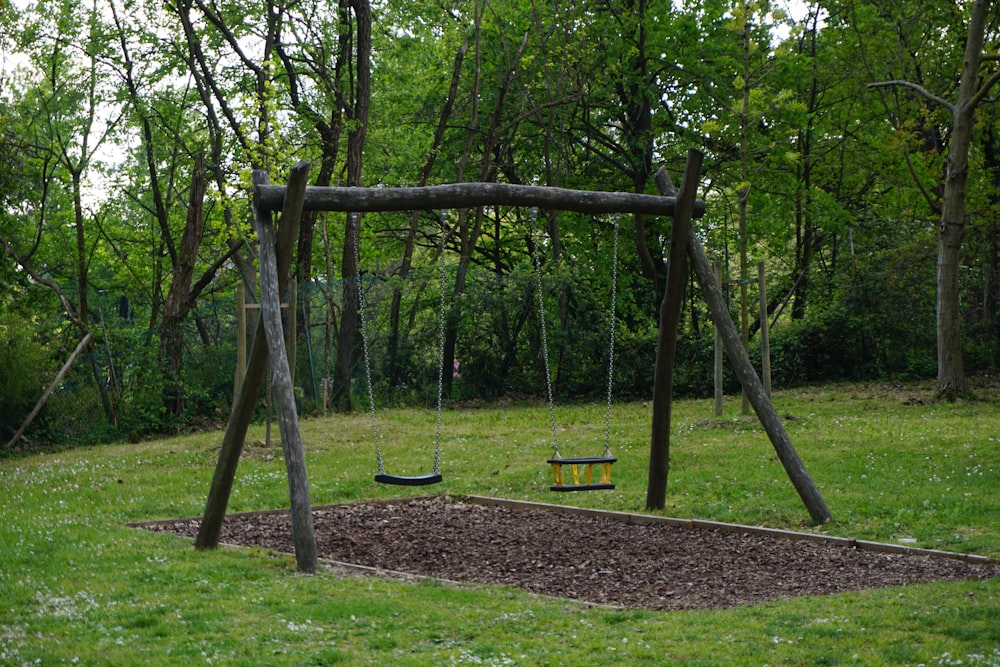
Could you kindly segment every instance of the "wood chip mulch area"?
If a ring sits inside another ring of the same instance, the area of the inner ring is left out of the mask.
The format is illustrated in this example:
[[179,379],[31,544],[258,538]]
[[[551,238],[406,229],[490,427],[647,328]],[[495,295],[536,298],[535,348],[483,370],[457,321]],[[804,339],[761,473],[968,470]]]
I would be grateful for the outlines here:
[[[405,500],[397,504],[355,504],[315,509],[314,524],[319,558],[375,568],[450,580],[509,585],[540,594],[622,607],[667,610],[725,607],[757,603],[795,595],[814,595],[943,580],[968,580],[1000,576],[1000,562],[975,562],[915,553],[882,553],[841,545],[756,534],[654,524],[630,524],[614,519],[476,504],[447,498]],[[285,512],[227,516],[221,542],[293,552],[289,514]],[[195,537],[199,519],[151,523],[144,528]]]

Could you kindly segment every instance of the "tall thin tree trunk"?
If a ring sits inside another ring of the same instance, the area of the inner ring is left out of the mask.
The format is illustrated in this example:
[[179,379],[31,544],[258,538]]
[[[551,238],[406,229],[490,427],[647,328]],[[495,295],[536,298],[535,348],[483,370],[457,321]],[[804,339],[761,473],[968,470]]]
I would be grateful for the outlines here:
[[990,0],[975,0],[969,25],[957,101],[953,108],[953,125],[949,148],[942,210],[940,222],[937,267],[937,306],[936,311],[938,354],[938,371],[937,388],[940,397],[950,400],[969,394],[968,384],[964,368],[959,293],[959,270],[963,238],[965,234],[965,209],[966,191],[969,168],[968,157],[974,128],[975,108],[985,92],[980,90],[979,70],[985,38],[985,27],[989,12]]
[[[449,92],[441,111],[430,150],[417,180],[417,186],[425,186],[435,164],[448,122],[451,116],[461,79],[461,70],[465,54],[468,49],[468,42],[464,40],[455,57]],[[393,292],[390,310],[390,333],[388,347],[388,371],[391,382],[395,385],[399,380],[399,365],[398,352],[400,336],[400,319],[402,300],[402,289],[396,288]],[[398,275],[405,276],[410,271],[420,217],[420,211],[412,211],[410,222]],[[446,233],[446,229],[441,229],[442,234]]]
[[[356,69],[355,96],[350,113],[347,160],[347,186],[360,186],[362,182],[362,165],[369,113],[371,89],[371,8],[368,0],[349,0],[355,18],[356,50]],[[350,379],[355,359],[355,351],[359,330],[358,312],[361,292],[360,274],[357,262],[360,226],[352,226],[349,216],[345,224],[345,239],[341,264],[344,281],[341,324],[338,339],[338,359],[337,363],[338,385],[334,398],[335,407],[341,410],[351,410]]]
[[[750,150],[749,139],[751,80],[751,47],[748,3],[744,3],[743,12],[742,53],[743,58],[741,110],[739,115],[740,123],[739,133],[740,151],[740,174],[741,182],[738,192],[739,277],[740,313],[740,325],[741,341],[745,350],[749,350],[749,315],[748,232],[747,225],[749,196],[750,192],[749,154]],[[742,391],[742,414],[749,414],[750,406],[748,394]]]
[[994,367],[1000,367],[1000,315],[998,307],[1000,303],[1000,272],[997,267],[1000,262],[1000,227],[995,220],[988,229],[984,253],[983,286],[984,291],[983,304],[983,319],[987,333],[993,349],[993,361]]
[[[814,225],[812,215],[813,131],[818,102],[818,73],[814,72],[810,82],[808,101],[808,117],[805,129],[799,132],[798,137],[799,150],[801,157],[798,170],[799,181],[796,193],[796,231],[795,268],[793,272],[795,276],[803,276],[794,294],[792,309],[792,319],[801,319],[805,317],[809,288],[809,272],[813,259],[813,247],[815,243]],[[803,36],[801,52],[815,62],[817,50],[817,38],[818,8],[808,16],[809,27],[808,33]]]
[[163,400],[168,413],[177,417],[182,413],[184,392],[182,375],[184,342],[183,324],[193,304],[190,291],[192,285],[196,261],[204,230],[203,209],[206,186],[204,156],[200,154],[196,157],[189,197],[186,222],[181,244],[177,250],[170,287],[163,305],[163,314],[161,322],[160,357],[164,365],[165,390]]

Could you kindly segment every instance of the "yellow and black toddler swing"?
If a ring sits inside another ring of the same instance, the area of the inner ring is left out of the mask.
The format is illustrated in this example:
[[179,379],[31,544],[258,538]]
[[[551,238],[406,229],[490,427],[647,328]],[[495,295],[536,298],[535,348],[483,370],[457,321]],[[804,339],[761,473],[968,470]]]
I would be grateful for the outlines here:
[[[535,270],[542,350],[550,421],[553,455],[546,462],[551,465],[553,473],[553,483],[550,487],[550,491],[565,492],[615,489],[612,479],[612,464],[618,460],[610,451],[610,424],[612,393],[616,298],[618,277],[617,267],[620,214],[614,214],[614,227],[613,261],[609,348],[607,370],[607,402],[605,416],[605,438],[603,454],[599,456],[562,458],[559,451],[547,339],[541,272],[536,243],[532,245],[532,257]],[[571,482],[564,479],[563,466],[569,466],[572,478]],[[531,209],[533,224],[537,222],[538,209]],[[594,468],[598,469],[598,481],[594,481]]]

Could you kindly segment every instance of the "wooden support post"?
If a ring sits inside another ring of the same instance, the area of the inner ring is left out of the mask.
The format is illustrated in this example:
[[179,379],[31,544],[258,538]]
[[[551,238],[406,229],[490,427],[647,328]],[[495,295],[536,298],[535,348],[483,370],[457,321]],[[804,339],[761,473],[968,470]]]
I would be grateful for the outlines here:
[[[245,286],[241,282],[237,287],[237,357],[234,392],[234,403],[246,370],[246,339],[247,311],[259,312],[262,304],[256,303],[247,303],[245,297]],[[295,310],[297,302],[297,281],[292,277],[289,290],[290,294],[289,301],[281,303],[281,307],[286,314],[282,316],[289,322],[285,327],[285,344],[290,359],[292,383],[294,389],[296,349],[297,311]],[[266,426],[264,443],[268,448],[271,444],[272,398],[270,383],[268,383],[266,394]]]
[[[699,184],[703,155],[697,150],[689,149],[684,174],[674,207],[666,285],[660,308],[657,353],[655,367],[652,407],[652,428],[646,505],[646,509],[661,509],[665,508],[669,461],[669,442],[671,415],[673,371],[676,349],[677,330],[679,325],[684,286],[687,271],[686,250],[694,209],[695,193]],[[673,188],[666,170],[661,168],[655,177],[663,195],[670,196]]]
[[[714,383],[715,417],[722,417],[724,404],[724,381],[723,370],[724,356],[722,340],[717,325],[714,329]],[[716,261],[714,265],[714,271],[717,285],[721,288],[722,282],[722,262]]]
[[[293,541],[298,569],[304,572],[315,572],[317,563],[316,546],[303,445],[299,428],[289,361],[286,351],[286,339],[282,324],[281,301],[276,253],[277,237],[269,213],[255,208],[255,226],[258,234],[260,251],[261,295],[262,319],[271,362],[272,379],[271,386],[276,408],[288,480]],[[297,209],[296,215],[301,215],[301,204],[308,167],[299,182],[302,186],[294,190],[290,183],[285,199],[285,209]],[[254,171],[255,182],[266,179],[265,172]],[[283,214],[282,225],[296,225]]]
[[[249,425],[260,394],[268,362],[268,347],[264,335],[262,318],[258,318],[243,381],[230,414],[212,481],[203,516],[195,542],[195,549],[209,549],[218,547],[223,522],[235,475]],[[277,246],[278,285],[283,287],[287,282],[298,232],[299,214],[291,216],[292,210],[281,215],[294,224],[281,225]],[[304,187],[309,167],[309,163],[299,163],[292,169],[288,185],[290,189],[300,178]]]
[[285,326],[285,342],[290,368],[290,376],[293,389],[295,385],[295,378],[297,354],[298,298],[297,299],[298,287],[297,280],[293,277],[288,288],[287,307],[284,318]]
[[235,403],[246,372],[247,333],[246,330],[247,324],[245,290],[244,284],[242,282],[237,285],[236,293],[237,303],[237,356],[234,383],[234,387],[233,402]]
[[780,418],[766,394],[760,379],[753,368],[748,355],[742,344],[740,334],[732,320],[706,254],[696,235],[692,234],[688,237],[688,253],[714,322],[720,333],[735,374],[769,437],[785,469],[815,523],[825,523],[831,520],[831,514],[794,448]]
[[770,400],[772,392],[769,344],[769,333],[764,263],[759,261],[758,268],[759,305],[760,311],[760,343],[762,366],[762,376],[765,393]]

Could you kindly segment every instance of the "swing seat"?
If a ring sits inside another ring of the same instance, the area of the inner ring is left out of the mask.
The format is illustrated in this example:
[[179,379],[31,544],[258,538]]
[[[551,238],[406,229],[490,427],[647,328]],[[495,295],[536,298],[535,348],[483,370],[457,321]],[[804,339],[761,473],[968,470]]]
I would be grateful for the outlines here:
[[[550,486],[550,491],[564,492],[614,489],[615,485],[611,481],[612,464],[618,460],[614,457],[600,457],[554,458],[546,460],[553,468],[554,485]],[[570,466],[573,480],[571,484],[564,483],[562,469],[564,465]],[[593,470],[595,466],[600,466],[600,475],[598,483],[593,481]],[[584,480],[581,484],[579,466],[586,466]]]
[[376,474],[375,481],[379,483],[406,486],[419,486],[430,485],[442,482],[443,478],[440,472],[432,472],[424,474],[412,476],[402,476],[383,473]]

